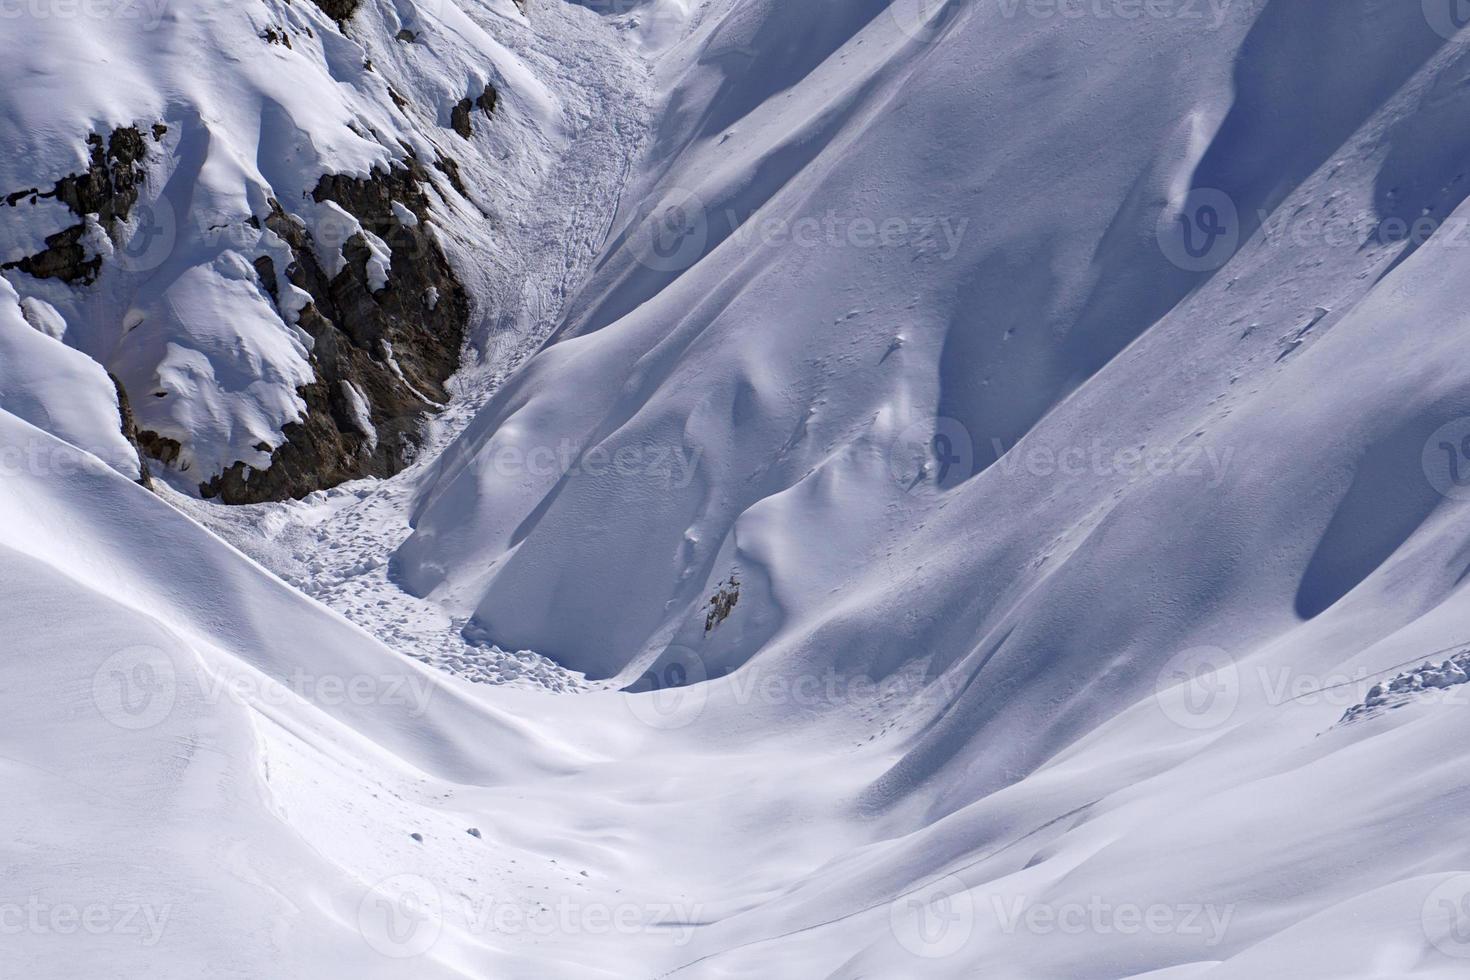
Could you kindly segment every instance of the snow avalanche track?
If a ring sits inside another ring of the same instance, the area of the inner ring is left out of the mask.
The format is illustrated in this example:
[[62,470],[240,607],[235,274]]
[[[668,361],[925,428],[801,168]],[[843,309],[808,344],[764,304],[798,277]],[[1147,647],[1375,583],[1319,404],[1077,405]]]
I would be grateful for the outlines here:
[[[1463,283],[1470,265],[1470,43],[1429,5],[1393,0],[1282,0],[1157,4],[1141,17],[1062,16],[999,0],[657,0],[605,18],[540,0],[543,39],[517,50],[562,108],[627,96],[627,116],[585,117],[588,137],[545,150],[544,213],[522,212],[475,294],[498,311],[416,464],[390,480],[353,483],[297,502],[232,509],[142,488],[104,462],[116,439],[87,442],[88,413],[0,412],[0,447],[41,463],[7,469],[0,507],[6,785],[2,973],[38,976],[1113,980],[1451,980],[1470,964],[1470,690],[1459,663],[1470,640],[1470,322]],[[55,909],[96,909],[107,928],[60,932]],[[60,372],[90,369],[47,347]]]

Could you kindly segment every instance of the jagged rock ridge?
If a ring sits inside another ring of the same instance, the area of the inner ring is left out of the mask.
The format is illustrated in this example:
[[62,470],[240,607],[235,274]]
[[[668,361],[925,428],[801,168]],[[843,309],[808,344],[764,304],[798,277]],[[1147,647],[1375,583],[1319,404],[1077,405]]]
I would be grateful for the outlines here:
[[[315,341],[311,357],[317,380],[299,391],[307,405],[304,422],[286,425],[287,441],[273,453],[271,467],[260,472],[240,462],[200,487],[202,494],[236,504],[295,497],[358,477],[392,475],[411,458],[422,418],[449,398],[443,385],[457,368],[470,313],[470,300],[430,229],[427,173],[415,159],[408,167],[361,178],[325,176],[312,195],[318,203],[331,201],[360,221],[364,229],[390,247],[392,275],[376,290],[368,267],[374,255],[362,233],[355,233],[343,243],[344,267],[334,278],[321,265],[306,227],[281,210],[277,202],[263,226],[289,244],[294,261],[284,274],[290,283],[312,296],[297,320]],[[277,293],[273,260],[263,255],[255,266],[269,292]]]

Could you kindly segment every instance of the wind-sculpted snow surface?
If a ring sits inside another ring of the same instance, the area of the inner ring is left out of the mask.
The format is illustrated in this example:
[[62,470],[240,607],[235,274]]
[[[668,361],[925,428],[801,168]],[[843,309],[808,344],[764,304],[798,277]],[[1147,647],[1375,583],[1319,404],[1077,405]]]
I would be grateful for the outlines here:
[[[181,504],[377,635],[377,640],[253,563],[94,456],[41,431],[48,394],[27,374],[0,375],[0,460],[65,457],[66,467],[20,466],[0,493],[1,622],[19,645],[0,690],[22,737],[2,754],[23,805],[9,812],[0,928],[19,938],[21,975],[200,975],[224,963],[241,975],[1078,980],[1450,980],[1470,964],[1470,729],[1459,654],[1470,641],[1470,360],[1463,286],[1470,226],[1470,41],[1452,3],[1357,0],[1094,2],[856,0],[582,3],[539,22],[556,43],[520,54],[547,86],[505,84],[566,129],[516,174],[562,169],[596,218],[564,226],[601,252],[535,250],[549,268],[487,268],[467,292],[499,299],[516,337],[551,339],[502,380],[517,345],[491,341],[490,399],[447,448],[391,480],[239,511]],[[607,58],[634,107],[596,122],[571,38],[617,38],[652,65],[658,100],[643,119],[636,71]],[[27,344],[71,337],[72,317],[15,301]],[[479,126],[478,90],[452,92],[440,124]],[[359,175],[386,158],[331,126]],[[56,926],[97,906],[84,943]],[[512,192],[479,171],[466,184]],[[390,8],[364,2],[351,24]]]
[[[403,976],[408,956],[414,976],[483,975],[513,970],[518,956],[477,923],[502,908],[527,915],[551,899],[552,883],[577,893],[580,904],[617,901],[549,856],[547,847],[519,842],[520,820],[493,797],[493,787],[564,775],[596,758],[573,736],[533,735],[532,726],[467,695],[468,686],[399,656],[270,575],[107,466],[8,414],[0,414],[0,460],[23,448],[52,465],[9,468],[0,500],[0,624],[10,638],[3,670],[8,739],[3,898],[3,972],[15,976]],[[434,957],[410,945],[415,917],[432,914]],[[640,888],[627,888],[625,902],[657,906]],[[434,907],[420,908],[398,904],[426,894]],[[549,966],[543,976],[587,976]]]
[[[1325,694],[1326,678],[1376,672],[1462,639],[1470,401],[1463,306],[1465,158],[1437,145],[1470,122],[1464,45],[1433,4],[1384,2],[1187,4],[1063,5],[955,1],[948,3],[709,3],[689,38],[660,62],[670,93],[642,172],[632,180],[607,248],[549,347],[512,378],[423,485],[413,535],[397,555],[400,581],[472,618],[467,635],[701,706],[700,725],[795,740],[836,713],[758,694],[815,677],[886,679],[917,667],[940,694],[916,699],[913,728],[879,743],[885,772],[850,786],[843,808],[881,841],[700,932],[682,975],[1121,977],[1171,970],[1170,976],[1451,976],[1464,967],[1427,896],[1470,859],[1462,845],[1410,831],[1430,814],[1462,828],[1464,711],[1432,711],[1318,737],[1372,686]],[[944,950],[885,927],[889,909],[939,882],[974,934]],[[710,604],[733,573],[741,583],[738,605],[711,629]],[[992,899],[1039,906],[1039,918],[993,918]],[[1399,769],[1399,752],[1434,756],[1439,777]],[[1109,928],[1072,929],[1070,910],[1096,905]],[[1117,926],[1156,911],[1177,928]],[[1231,699],[1195,713],[1218,683]],[[1230,922],[1201,932],[1206,907]]]

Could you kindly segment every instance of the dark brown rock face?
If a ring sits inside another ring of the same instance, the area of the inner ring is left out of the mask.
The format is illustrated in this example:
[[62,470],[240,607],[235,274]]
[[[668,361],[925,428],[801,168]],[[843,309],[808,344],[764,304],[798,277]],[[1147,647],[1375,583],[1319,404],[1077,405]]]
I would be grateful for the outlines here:
[[[417,160],[362,178],[327,175],[312,192],[316,203],[334,202],[389,248],[392,261],[387,283],[375,291],[368,266],[373,254],[364,235],[355,232],[341,245],[346,264],[336,276],[327,275],[306,227],[273,202],[272,214],[248,223],[271,230],[289,246],[293,257],[284,277],[313,298],[297,321],[313,338],[313,382],[297,390],[307,407],[302,421],[284,426],[285,443],[274,450],[269,467],[258,470],[240,462],[200,486],[201,494],[235,504],[295,498],[357,478],[393,475],[412,460],[423,419],[448,400],[444,384],[457,369],[471,311],[469,298],[429,228],[429,172]],[[0,207],[22,207],[34,199],[56,198],[77,215],[79,223],[47,238],[45,250],[5,265],[39,278],[55,278],[81,288],[95,282],[104,261],[85,249],[86,216],[93,215],[108,232],[130,216],[146,176],[146,142],[137,127],[89,137],[90,165],[86,171],[63,178],[52,190],[26,189],[0,199]],[[180,442],[153,431],[135,431],[127,393],[118,385],[125,432],[144,457],[173,465],[183,452]],[[253,259],[254,270],[273,300],[280,302],[277,271],[269,255]],[[432,163],[463,194],[458,168],[442,156]],[[155,142],[167,133],[161,124],[152,129]]]
[[476,100],[476,104],[488,117],[492,117],[498,101],[498,91],[491,85],[487,85],[484,91]]
[[95,281],[101,267],[100,257],[88,258],[82,242],[86,233],[86,215],[97,215],[102,227],[111,231],[116,223],[127,219],[138,198],[138,188],[146,177],[144,139],[136,128],[127,127],[114,130],[105,144],[102,135],[93,134],[88,137],[90,164],[86,171],[62,178],[50,191],[33,190],[14,193],[5,198],[4,205],[14,208],[41,198],[54,198],[65,204],[79,219],[78,223],[46,238],[46,250],[3,265],[0,269],[17,269],[39,279],[55,278],[70,284],[89,284]]
[[451,125],[455,132],[465,139],[473,137],[473,128],[471,118],[473,103],[470,99],[466,98],[451,109]]
[[488,118],[492,116],[498,100],[498,94],[493,85],[487,85],[482,94],[473,100],[466,98],[451,109],[451,126],[463,138],[468,139],[473,136],[472,111],[478,107]]
[[[313,195],[318,202],[335,202],[390,247],[392,259],[388,285],[374,292],[367,269],[371,253],[364,237],[355,233],[343,246],[347,264],[337,276],[329,277],[318,261],[308,232],[277,207],[263,223],[291,246],[294,259],[286,278],[313,297],[298,322],[315,340],[312,361],[317,380],[298,391],[307,405],[304,421],[284,427],[287,442],[274,451],[269,468],[257,471],[240,462],[199,489],[206,496],[237,504],[298,497],[363,476],[391,476],[411,461],[422,420],[449,398],[443,384],[456,371],[470,316],[470,301],[428,228],[427,174],[416,161],[405,167],[364,179],[330,175],[322,178]],[[275,276],[269,258],[255,262],[263,282],[273,287]],[[395,202],[417,220],[401,221],[393,206]],[[371,423],[364,426],[364,405]]]
[[351,18],[360,5],[360,0],[314,0],[318,7],[341,26]]
[[140,476],[137,482],[146,488],[152,489],[152,480],[146,457],[139,442],[137,429],[128,396],[123,386],[117,377],[109,373],[109,377],[113,383],[117,393],[123,435],[132,446],[138,456]]

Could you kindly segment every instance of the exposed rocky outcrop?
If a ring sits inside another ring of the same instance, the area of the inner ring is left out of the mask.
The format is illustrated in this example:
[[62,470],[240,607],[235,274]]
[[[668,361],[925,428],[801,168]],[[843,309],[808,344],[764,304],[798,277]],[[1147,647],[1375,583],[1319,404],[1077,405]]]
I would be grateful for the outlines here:
[[[425,186],[430,176],[416,160],[406,166],[363,179],[337,175],[323,176],[313,195],[317,202],[335,202],[391,250],[391,275],[376,291],[368,266],[373,257],[367,238],[356,232],[343,244],[344,268],[332,278],[322,266],[307,228],[276,205],[263,224],[288,244],[294,257],[285,277],[313,298],[297,320],[313,339],[312,365],[317,379],[298,391],[307,405],[303,421],[284,426],[285,443],[273,452],[270,467],[261,471],[240,462],[200,487],[201,494],[235,504],[297,497],[355,478],[396,474],[412,458],[423,418],[449,398],[443,385],[457,369],[470,314],[470,302],[431,230]],[[254,263],[266,288],[275,296],[276,270],[267,256]],[[152,441],[156,450],[165,453],[177,448]]]
[[161,435],[152,431],[143,430],[136,432],[136,440],[142,451],[147,457],[157,460],[167,466],[176,462],[181,454],[182,446],[178,441]]
[[360,0],[313,0],[318,7],[342,27],[350,19],[360,6]]
[[[78,218],[78,223],[45,238],[45,250],[0,266],[0,270],[17,269],[39,279],[58,279],[69,284],[90,284],[96,280],[102,261],[99,256],[89,255],[84,243],[88,230],[87,216],[94,214],[102,227],[110,233],[118,222],[126,221],[138,198],[138,189],[146,177],[146,142],[136,127],[123,127],[113,131],[105,142],[100,134],[89,134],[90,165],[86,171],[64,177],[48,192],[37,188],[13,193],[4,199],[4,205],[14,208],[24,201],[46,198],[56,199],[67,206]],[[155,139],[161,138],[161,126],[154,126]]]
[[[251,262],[264,289],[279,306],[282,278],[310,295],[310,305],[281,317],[294,321],[312,337],[313,382],[297,390],[306,407],[302,421],[284,426],[285,442],[273,450],[269,467],[261,470],[240,462],[200,484],[200,493],[234,504],[297,497],[359,477],[392,475],[413,457],[422,420],[449,398],[443,384],[457,370],[470,314],[470,301],[432,232],[427,191],[431,173],[412,158],[406,164],[362,178],[332,175],[322,177],[312,196],[318,204],[333,203],[356,219],[364,230],[323,249],[326,255],[340,246],[345,261],[339,273],[329,276],[306,224],[273,203],[270,215],[247,222],[258,231],[266,228],[290,246],[290,268],[278,271],[270,255],[260,255]],[[46,238],[46,249],[2,266],[81,287],[96,282],[104,261],[87,242],[97,226],[112,235],[134,210],[147,173],[147,140],[137,126],[88,136],[90,163],[85,171],[62,178],[51,190],[25,189],[0,200],[5,208],[42,198],[55,198],[77,216],[78,223]],[[184,448],[177,439],[135,427],[127,390],[116,380],[125,434],[144,458],[183,468]],[[454,161],[441,157],[432,164],[463,194]],[[391,257],[386,283],[382,281],[381,251],[386,245]],[[154,143],[162,139],[168,129],[160,123],[151,129]],[[489,112],[494,96],[476,103]],[[356,5],[326,5],[341,13]]]
[[474,132],[472,118],[473,110],[479,108],[487,118],[492,117],[498,100],[498,94],[493,85],[487,85],[482,93],[475,99],[466,98],[451,109],[451,126],[464,139],[472,138]]
[[718,584],[716,593],[708,600],[705,625],[705,633],[711,632],[731,615],[739,601],[740,593],[740,582],[736,574],[732,573],[727,583],[723,581]]
[[123,435],[132,446],[138,457],[139,471],[138,483],[147,488],[152,489],[151,473],[147,461],[147,457],[139,443],[138,432],[128,396],[120,380],[109,372],[109,377],[116,388]]

